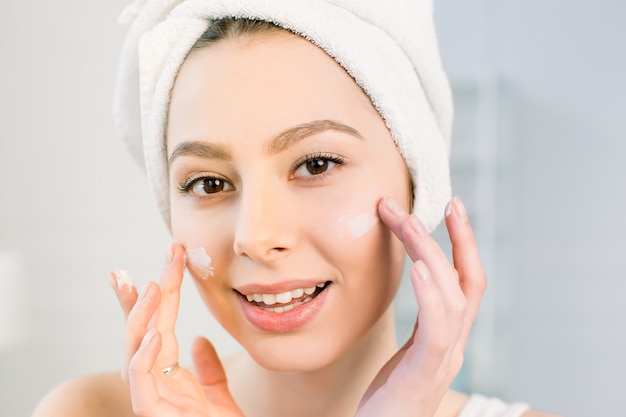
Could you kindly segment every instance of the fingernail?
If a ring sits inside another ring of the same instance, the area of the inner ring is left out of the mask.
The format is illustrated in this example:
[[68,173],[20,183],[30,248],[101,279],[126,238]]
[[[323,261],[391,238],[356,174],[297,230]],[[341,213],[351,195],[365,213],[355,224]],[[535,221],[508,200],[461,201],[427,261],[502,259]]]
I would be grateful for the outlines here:
[[176,248],[174,244],[172,243],[169,248],[168,253],[166,260],[166,266],[171,264],[173,260],[176,250]]
[[444,213],[445,218],[449,217],[453,210],[456,214],[461,220],[467,220],[467,214],[464,206],[459,197],[455,197],[451,200],[450,200],[446,206]]
[[426,266],[423,262],[419,261],[416,264],[416,268],[418,275],[418,276],[422,281],[426,282],[430,282],[432,279],[427,267]]
[[422,222],[421,222],[417,216],[413,215],[411,215],[409,219],[409,223],[418,235],[426,235],[428,234],[426,229]]
[[156,334],[156,329],[152,328],[148,330],[148,331],[145,335],[142,342],[142,346],[144,346],[150,344],[154,338],[154,337]]
[[117,268],[112,270],[110,274],[110,280],[111,284],[116,291],[121,291],[125,286],[130,293],[132,291],[134,286],[132,277],[124,270]]
[[393,214],[398,215],[402,215],[407,214],[406,210],[394,199],[390,197],[384,197],[384,202]]
[[151,283],[149,282],[143,286],[140,297],[139,299],[142,300],[147,296],[151,289]]
[[445,208],[444,215],[445,218],[449,217],[452,211],[453,199],[451,199],[447,204]]
[[453,200],[454,204],[454,207],[457,214],[461,219],[465,220],[467,219],[467,215],[466,210],[463,204],[459,198],[455,197]]

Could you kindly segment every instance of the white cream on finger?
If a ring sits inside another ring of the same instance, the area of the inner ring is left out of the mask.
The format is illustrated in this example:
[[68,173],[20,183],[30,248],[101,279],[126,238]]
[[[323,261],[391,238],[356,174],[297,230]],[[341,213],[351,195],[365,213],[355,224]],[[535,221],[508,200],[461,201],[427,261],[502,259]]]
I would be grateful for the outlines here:
[[112,274],[115,280],[116,287],[120,292],[126,286],[129,292],[133,291],[134,285],[133,280],[131,276],[124,270],[117,268],[112,271]]
[[203,280],[205,280],[214,275],[214,272],[212,264],[212,258],[207,254],[206,250],[202,247],[195,249],[186,249],[187,261],[187,266],[192,268],[194,272],[198,274]]

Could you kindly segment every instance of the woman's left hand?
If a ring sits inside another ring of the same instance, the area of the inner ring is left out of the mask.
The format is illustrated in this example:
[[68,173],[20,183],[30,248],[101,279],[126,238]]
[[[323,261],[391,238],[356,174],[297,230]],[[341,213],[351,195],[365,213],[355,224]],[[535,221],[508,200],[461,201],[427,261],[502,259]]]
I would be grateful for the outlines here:
[[385,197],[379,206],[379,214],[381,219],[403,243],[413,263],[410,274],[419,309],[418,319],[412,336],[402,348],[389,360],[376,377],[363,397],[355,417],[378,417],[382,416],[407,417],[431,417],[435,415],[443,398],[461,367],[468,336],[486,286],[486,278],[480,261],[476,242],[463,205],[458,198],[454,198],[446,209],[445,220],[452,246],[453,264],[448,261],[447,257],[416,216],[410,215],[394,200]]

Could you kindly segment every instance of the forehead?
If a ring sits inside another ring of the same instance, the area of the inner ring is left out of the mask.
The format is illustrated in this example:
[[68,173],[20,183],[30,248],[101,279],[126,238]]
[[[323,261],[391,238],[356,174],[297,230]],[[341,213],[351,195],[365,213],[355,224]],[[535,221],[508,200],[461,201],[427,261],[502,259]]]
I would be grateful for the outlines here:
[[307,40],[285,31],[261,33],[223,40],[204,48],[192,52],[182,66],[172,91],[168,124],[168,136],[169,148],[175,143],[185,140],[200,140],[208,138],[219,138],[222,142],[245,137],[269,137],[286,128],[313,120],[337,120],[348,125],[381,124],[382,120],[368,98],[345,70],[321,49]]

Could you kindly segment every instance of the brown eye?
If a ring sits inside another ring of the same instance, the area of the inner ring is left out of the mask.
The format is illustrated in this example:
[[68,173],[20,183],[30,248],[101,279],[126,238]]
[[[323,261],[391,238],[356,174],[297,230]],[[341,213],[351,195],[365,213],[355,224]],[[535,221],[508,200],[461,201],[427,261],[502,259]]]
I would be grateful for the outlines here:
[[312,160],[307,162],[305,165],[307,171],[312,175],[317,175],[322,173],[326,171],[329,167],[329,161],[324,159],[315,159],[317,160]]
[[337,165],[342,165],[344,161],[339,157],[331,155],[314,155],[309,157],[308,157],[297,165],[294,173],[296,177],[311,177],[321,175],[332,169]]
[[201,195],[214,194],[223,191],[227,191],[233,188],[229,183],[222,179],[218,178],[200,178],[192,185],[191,190],[194,194]]

